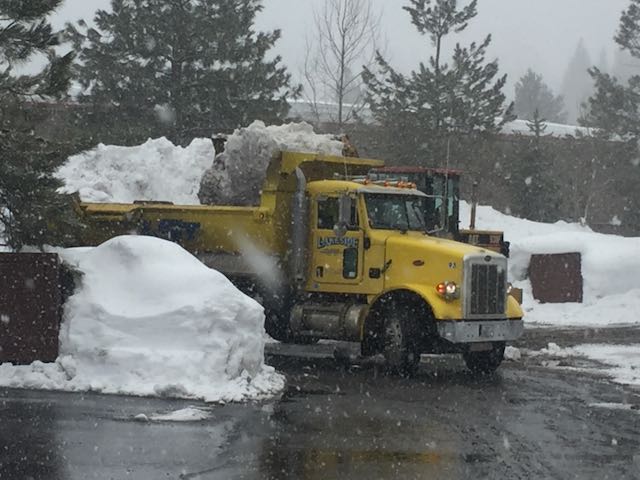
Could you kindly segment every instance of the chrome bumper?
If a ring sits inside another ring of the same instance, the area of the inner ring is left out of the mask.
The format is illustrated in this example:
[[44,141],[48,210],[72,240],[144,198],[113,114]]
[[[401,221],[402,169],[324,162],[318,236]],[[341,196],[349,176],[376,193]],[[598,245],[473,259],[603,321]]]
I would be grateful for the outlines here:
[[521,320],[499,320],[497,321],[441,321],[437,322],[438,333],[444,339],[450,342],[455,343],[492,342],[501,341],[510,341],[515,340],[523,334],[524,330],[524,322]]

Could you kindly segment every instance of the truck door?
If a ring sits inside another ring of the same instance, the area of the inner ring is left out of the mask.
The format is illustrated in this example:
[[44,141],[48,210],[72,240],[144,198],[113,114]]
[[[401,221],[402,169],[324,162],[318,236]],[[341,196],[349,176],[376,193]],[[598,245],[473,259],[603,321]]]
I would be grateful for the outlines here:
[[363,231],[358,226],[357,203],[354,197],[351,203],[351,215],[344,235],[340,235],[333,229],[339,222],[340,196],[328,196],[322,195],[315,198],[315,223],[312,235],[312,281],[317,284],[358,284],[362,282],[363,260]]

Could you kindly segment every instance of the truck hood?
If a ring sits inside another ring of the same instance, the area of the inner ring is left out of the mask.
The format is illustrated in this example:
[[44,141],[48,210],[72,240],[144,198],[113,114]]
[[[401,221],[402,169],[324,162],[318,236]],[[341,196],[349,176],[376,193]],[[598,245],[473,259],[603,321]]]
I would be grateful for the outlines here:
[[495,252],[469,245],[445,239],[427,236],[420,232],[409,232],[402,234],[394,232],[386,237],[386,261],[388,265],[385,277],[385,289],[401,288],[405,285],[416,284],[434,286],[441,282],[452,281],[462,285],[463,281],[464,259],[470,256],[487,257],[503,257]]

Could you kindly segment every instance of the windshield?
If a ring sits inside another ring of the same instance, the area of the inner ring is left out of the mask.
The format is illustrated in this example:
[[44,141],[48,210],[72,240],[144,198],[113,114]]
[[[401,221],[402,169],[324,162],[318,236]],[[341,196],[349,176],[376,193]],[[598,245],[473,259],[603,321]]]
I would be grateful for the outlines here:
[[379,194],[365,194],[365,198],[369,223],[372,228],[376,229],[399,230],[410,230],[425,231],[425,226],[424,214],[425,208],[425,198],[415,195]]

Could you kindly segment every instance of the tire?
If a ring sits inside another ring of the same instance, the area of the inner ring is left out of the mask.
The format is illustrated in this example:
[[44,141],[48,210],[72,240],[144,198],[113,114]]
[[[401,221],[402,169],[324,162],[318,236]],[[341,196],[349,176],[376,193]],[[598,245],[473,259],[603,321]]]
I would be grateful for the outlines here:
[[403,305],[394,302],[385,309],[383,343],[383,354],[385,358],[387,366],[390,372],[404,376],[410,376],[416,373],[420,360],[420,353],[416,339],[417,335],[415,324],[410,309]]
[[505,344],[504,342],[500,342],[492,344],[492,350],[480,352],[464,352],[463,357],[468,369],[473,373],[479,375],[489,375],[495,373],[495,372],[501,364],[504,358]]

